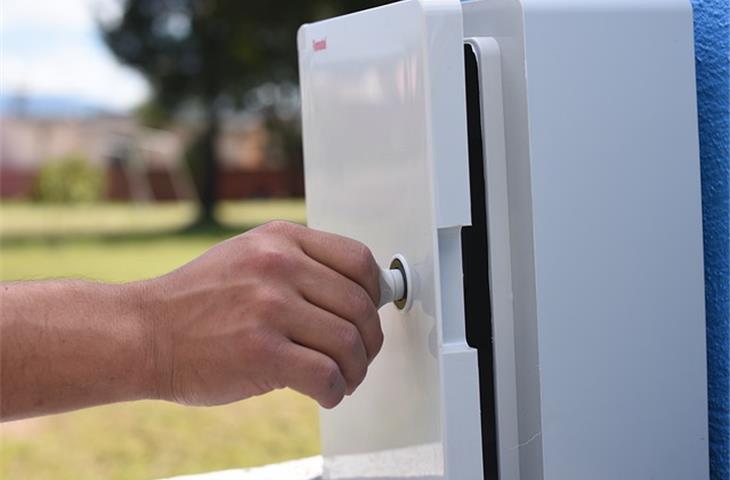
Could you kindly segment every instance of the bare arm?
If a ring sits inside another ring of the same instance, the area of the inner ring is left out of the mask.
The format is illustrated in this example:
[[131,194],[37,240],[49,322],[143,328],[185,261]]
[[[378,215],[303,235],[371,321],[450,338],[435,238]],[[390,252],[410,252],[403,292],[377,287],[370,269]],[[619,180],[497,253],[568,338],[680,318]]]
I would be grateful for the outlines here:
[[139,303],[131,286],[115,286],[73,281],[44,281],[38,282],[3,284],[0,293],[1,322],[0,353],[1,388],[0,392],[2,420],[7,420],[62,411],[109,402],[149,398],[153,372],[151,335],[138,310]]
[[368,366],[382,345],[382,333],[376,307],[379,299],[377,266],[367,248],[356,241],[277,221],[224,242],[178,270],[157,279],[120,285],[110,285],[73,281],[3,283],[0,289],[0,418],[8,420],[121,401],[154,398],[196,405],[211,405],[227,403],[288,386],[314,398],[325,407],[333,407],[362,382]]

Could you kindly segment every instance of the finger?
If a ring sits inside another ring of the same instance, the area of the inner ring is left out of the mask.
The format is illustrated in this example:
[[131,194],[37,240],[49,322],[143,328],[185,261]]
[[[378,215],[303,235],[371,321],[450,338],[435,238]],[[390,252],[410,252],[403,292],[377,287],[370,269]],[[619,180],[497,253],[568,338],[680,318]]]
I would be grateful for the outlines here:
[[301,345],[325,354],[336,362],[347,384],[346,394],[351,394],[363,381],[367,373],[368,359],[365,347],[358,329],[352,323],[314,305],[301,301],[302,305],[298,307],[299,314],[288,322],[286,334],[292,340]]
[[311,259],[306,259],[303,268],[299,269],[303,276],[297,279],[299,293],[310,303],[350,322],[358,329],[367,354],[368,361],[372,361],[382,347],[383,339],[383,332],[376,306],[362,286],[326,266]]
[[297,231],[296,237],[302,249],[308,256],[347,277],[362,286],[367,292],[375,305],[379,304],[380,296],[378,278],[379,270],[371,252],[363,243],[343,236],[307,228],[302,228]]
[[287,342],[281,347],[284,363],[278,371],[282,384],[314,399],[324,408],[332,408],[341,402],[346,392],[346,382],[336,362],[324,354],[291,342]]

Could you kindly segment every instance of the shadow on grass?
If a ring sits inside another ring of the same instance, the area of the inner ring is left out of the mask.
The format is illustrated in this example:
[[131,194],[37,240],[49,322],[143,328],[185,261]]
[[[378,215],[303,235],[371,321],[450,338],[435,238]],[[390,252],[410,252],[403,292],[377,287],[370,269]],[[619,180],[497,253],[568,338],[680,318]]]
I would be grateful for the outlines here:
[[192,240],[201,239],[222,240],[245,232],[257,226],[256,224],[246,224],[237,226],[214,224],[194,225],[171,229],[130,231],[103,233],[91,232],[81,232],[77,233],[71,232],[44,234],[6,234],[0,235],[0,247],[4,249],[16,247],[24,247],[30,245],[57,245],[85,243],[142,243],[170,239],[187,239]]

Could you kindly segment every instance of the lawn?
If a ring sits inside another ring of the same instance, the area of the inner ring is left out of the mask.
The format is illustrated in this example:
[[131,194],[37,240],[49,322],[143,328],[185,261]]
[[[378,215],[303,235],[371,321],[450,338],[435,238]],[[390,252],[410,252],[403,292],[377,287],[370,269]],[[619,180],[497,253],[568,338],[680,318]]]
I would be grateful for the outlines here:
[[[161,402],[140,402],[107,406],[55,416],[3,424],[0,454],[0,479],[101,479],[156,478],[180,474],[256,465],[315,454],[320,449],[316,405],[310,399],[286,390],[227,406],[211,408],[187,408]],[[225,228],[200,232],[185,231],[194,213],[192,206],[183,204],[132,206],[119,204],[75,207],[41,206],[19,203],[0,204],[0,279],[4,281],[62,277],[84,278],[114,282],[128,281],[159,275],[193,258],[218,241],[273,218],[304,222],[304,204],[294,201],[224,203],[218,212]]]

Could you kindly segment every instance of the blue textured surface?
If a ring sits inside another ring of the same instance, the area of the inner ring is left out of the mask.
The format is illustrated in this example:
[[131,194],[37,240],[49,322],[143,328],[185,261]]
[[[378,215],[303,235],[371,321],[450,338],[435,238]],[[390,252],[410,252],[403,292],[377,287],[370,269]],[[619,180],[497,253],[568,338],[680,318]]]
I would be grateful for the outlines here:
[[730,232],[729,228],[730,214],[729,206],[730,198],[729,182],[730,130],[729,116],[730,106],[730,41],[728,0],[694,0],[695,43],[700,144],[702,179],[707,320],[709,419],[711,476],[713,480],[730,480],[730,353],[729,349],[730,283]]

